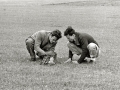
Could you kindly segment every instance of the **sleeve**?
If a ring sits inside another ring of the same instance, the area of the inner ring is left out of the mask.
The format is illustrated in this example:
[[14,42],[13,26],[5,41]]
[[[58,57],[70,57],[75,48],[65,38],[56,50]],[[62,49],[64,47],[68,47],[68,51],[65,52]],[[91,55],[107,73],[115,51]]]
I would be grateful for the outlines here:
[[40,47],[41,42],[42,44],[42,40],[44,36],[44,35],[40,33],[39,32],[36,36],[35,41],[35,43],[34,47],[36,51],[42,54],[43,52],[44,54],[44,49],[43,51]]
[[82,45],[81,49],[82,47],[82,53],[80,59],[78,61],[79,64],[83,62],[83,61],[87,55],[88,51],[87,49],[88,41],[86,39],[82,39],[81,43]]
[[47,55],[54,56],[55,54],[54,50],[55,52],[55,47],[57,43],[57,42],[53,44],[47,52],[46,50],[46,53]]
[[73,54],[71,53],[73,52],[69,50],[69,59],[70,57],[72,61]]

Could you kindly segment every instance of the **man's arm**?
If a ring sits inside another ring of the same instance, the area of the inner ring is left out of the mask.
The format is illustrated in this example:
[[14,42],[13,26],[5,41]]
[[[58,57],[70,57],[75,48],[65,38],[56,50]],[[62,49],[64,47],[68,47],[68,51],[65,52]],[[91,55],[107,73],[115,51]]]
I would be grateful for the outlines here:
[[82,53],[80,59],[78,61],[79,64],[82,63],[87,55],[87,51],[84,47],[82,50]]
[[55,51],[55,49],[57,42],[56,42],[50,47],[49,51]]
[[70,57],[72,61],[73,54],[71,53],[73,52],[69,50],[69,59]]
[[40,48],[40,46],[42,42],[42,38],[45,37],[40,33],[39,32],[35,39],[35,42],[34,49],[42,55],[45,55],[45,51]]
[[80,59],[78,61],[79,64],[83,62],[88,53],[87,47],[88,43],[89,42],[85,39],[84,38],[81,42],[82,46],[81,49],[82,47],[82,53]]
[[46,55],[54,56],[55,55],[55,51],[54,53],[57,42],[55,44],[50,47],[50,48],[46,53]]

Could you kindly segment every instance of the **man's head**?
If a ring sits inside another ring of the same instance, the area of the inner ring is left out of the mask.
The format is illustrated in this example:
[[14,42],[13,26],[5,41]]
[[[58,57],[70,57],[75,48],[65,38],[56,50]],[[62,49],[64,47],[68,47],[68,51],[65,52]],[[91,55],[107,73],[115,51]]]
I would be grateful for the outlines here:
[[58,41],[56,40],[59,40],[62,36],[60,31],[56,29],[57,30],[52,31],[49,37],[50,43],[54,43]]
[[75,31],[71,26],[67,26],[69,27],[65,30],[64,35],[65,37],[66,35],[66,39],[67,38],[69,42],[73,42],[75,38]]

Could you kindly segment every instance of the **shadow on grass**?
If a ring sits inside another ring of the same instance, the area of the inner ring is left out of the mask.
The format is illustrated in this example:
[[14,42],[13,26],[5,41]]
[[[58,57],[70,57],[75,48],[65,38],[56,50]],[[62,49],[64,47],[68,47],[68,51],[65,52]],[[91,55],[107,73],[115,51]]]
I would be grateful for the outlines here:
[[[30,63],[42,65],[41,62],[42,62],[42,58],[41,60],[38,56],[36,59],[36,61],[31,61],[31,59],[29,58],[23,58],[25,59],[21,61],[23,62]],[[74,64],[72,62],[70,63],[63,63],[69,58],[65,57],[61,57],[63,58],[59,57],[58,56],[56,65],[60,64],[58,65],[62,64],[67,65]],[[91,62],[91,63],[85,62],[80,63],[83,65],[93,64],[93,63],[96,64],[96,62]],[[78,65],[80,64],[75,64]],[[47,66],[47,65],[46,64],[46,66]]]

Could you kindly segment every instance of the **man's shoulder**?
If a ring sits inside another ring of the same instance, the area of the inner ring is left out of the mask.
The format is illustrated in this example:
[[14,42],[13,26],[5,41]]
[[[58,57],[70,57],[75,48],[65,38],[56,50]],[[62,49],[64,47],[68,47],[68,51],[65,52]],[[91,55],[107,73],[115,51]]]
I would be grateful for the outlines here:
[[88,35],[90,34],[84,33],[76,32],[76,35],[79,37],[87,37],[92,35]]
[[52,32],[50,31],[45,30],[41,30],[39,31],[38,32],[38,33],[45,34]]
[[81,32],[76,32],[75,31],[76,35],[89,35],[87,33]]
[[48,36],[51,31],[43,30],[41,30],[36,32],[31,36],[34,40],[37,36],[37,38],[43,38]]
[[82,34],[84,33],[76,32],[75,33],[75,34],[77,38],[81,38],[83,35]]
[[75,35],[78,36],[82,36],[83,33],[79,32],[75,32]]
[[40,36],[44,36],[48,35],[51,31],[43,30],[39,30],[41,31],[35,32]]

